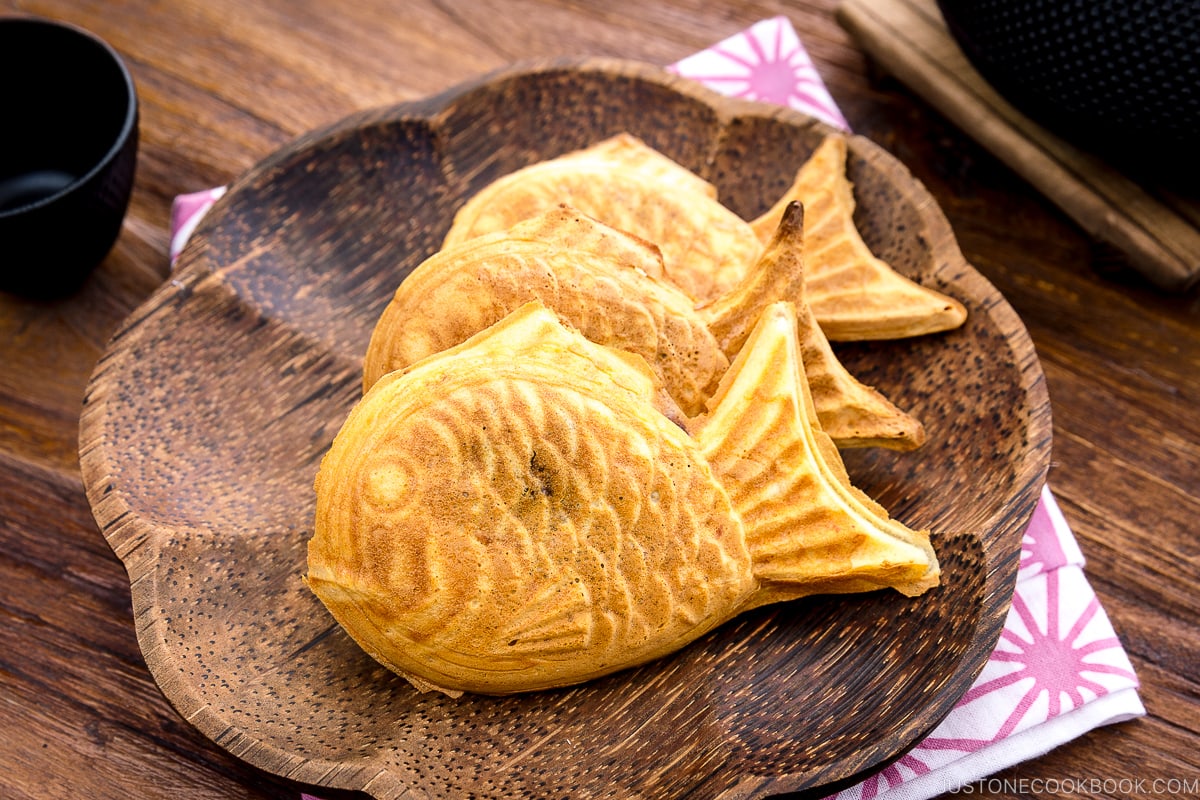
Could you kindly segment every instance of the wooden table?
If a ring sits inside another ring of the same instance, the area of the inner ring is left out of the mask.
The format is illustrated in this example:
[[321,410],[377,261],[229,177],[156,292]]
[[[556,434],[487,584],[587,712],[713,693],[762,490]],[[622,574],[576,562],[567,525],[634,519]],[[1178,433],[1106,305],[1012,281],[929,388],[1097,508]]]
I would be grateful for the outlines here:
[[1142,682],[1147,718],[1101,729],[997,777],[1020,779],[1200,779],[1200,336],[1200,300],[1156,291],[1089,238],[1028,185],[897,82],[878,73],[835,19],[836,0],[709,3],[698,0],[615,0],[602,4],[548,0],[466,0],[336,3],[319,0],[171,0],[0,0],[0,13],[35,13],[77,23],[104,37],[127,58],[140,91],[142,140],[136,187],[122,235],[111,254],[78,294],[56,301],[0,297],[0,798],[295,798],[302,788],[243,764],[196,732],[168,704],[149,675],[135,639],[127,577],[98,530],[84,495],[77,452],[78,417],[85,384],[112,331],[168,274],[168,222],[173,196],[227,182],[296,135],[362,108],[421,97],[515,60],[563,54],[596,54],[668,64],[765,18],[785,13],[795,26],[852,127],[890,150],[926,184],[948,215],[968,259],[1004,293],[1028,326],[1042,359],[1053,404],[1055,445],[1050,482],[1088,560],[1088,574],[1125,645]]

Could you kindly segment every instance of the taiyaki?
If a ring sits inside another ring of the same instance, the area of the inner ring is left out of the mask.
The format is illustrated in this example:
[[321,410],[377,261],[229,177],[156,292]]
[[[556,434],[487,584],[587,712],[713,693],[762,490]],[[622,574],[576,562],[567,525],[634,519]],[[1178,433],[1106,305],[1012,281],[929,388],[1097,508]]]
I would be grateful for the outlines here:
[[924,427],[877,392],[856,380],[836,357],[804,301],[803,213],[798,204],[782,217],[775,238],[740,285],[719,301],[697,308],[679,288],[662,278],[664,260],[656,246],[566,206],[525,219],[506,231],[481,235],[447,247],[425,260],[402,282],[377,322],[364,359],[364,391],[385,374],[460,343],[532,299],[544,303],[590,340],[642,355],[686,416],[699,415],[761,312],[772,301],[792,298],[800,310],[806,368],[823,428],[840,447],[884,446],[910,450],[924,442]]
[[889,588],[918,596],[939,582],[939,569],[928,531],[910,530],[851,485],[833,442],[819,429],[802,369],[794,309],[788,302],[769,305],[719,385],[709,412],[694,420],[684,418],[641,357],[590,342],[538,302],[528,303],[464,343],[381,378],[352,410],[323,459],[317,476],[315,528],[308,545],[307,583],[335,618],[366,652],[422,690],[506,694],[576,684],[672,653],[746,609],[805,595]]
[[589,147],[525,167],[501,177],[469,199],[457,213],[443,245],[451,245],[484,233],[500,231],[529,216],[564,202],[602,221],[656,243],[663,252],[666,276],[696,302],[710,302],[734,290],[771,240],[786,206],[796,199],[805,206],[812,240],[807,250],[807,300],[818,323],[829,340],[890,339],[949,330],[962,324],[967,313],[959,301],[904,277],[870,251],[855,226],[853,188],[846,176],[847,138],[831,132],[796,174],[793,185],[765,214],[747,222],[719,202],[716,187],[626,132]]
[[792,185],[770,210],[750,223],[762,242],[769,242],[787,205],[797,201],[805,205],[806,219],[807,299],[827,338],[837,341],[892,339],[951,330],[962,325],[968,312],[958,300],[906,278],[873,254],[863,240],[853,220],[855,202],[852,186],[846,175],[847,142],[843,136],[828,135],[799,170]]
[[687,415],[697,415],[727,369],[730,361],[685,294],[672,284],[654,277],[662,274],[662,258],[656,246],[603,224],[569,207],[562,206],[515,224],[511,229],[470,239],[442,249],[423,262],[401,283],[376,324],[364,358],[364,388],[368,388],[385,374],[457,344],[493,324],[528,301],[538,300],[556,311],[591,340],[639,354],[647,360]]
[[762,245],[750,224],[719,203],[716,187],[628,133],[620,133],[595,145],[531,165],[500,177],[467,200],[458,210],[442,247],[449,247],[476,236],[506,230],[522,220],[565,203],[617,229],[626,231],[657,245],[662,251],[667,278],[694,300],[702,301],[720,296],[732,289],[761,254]]

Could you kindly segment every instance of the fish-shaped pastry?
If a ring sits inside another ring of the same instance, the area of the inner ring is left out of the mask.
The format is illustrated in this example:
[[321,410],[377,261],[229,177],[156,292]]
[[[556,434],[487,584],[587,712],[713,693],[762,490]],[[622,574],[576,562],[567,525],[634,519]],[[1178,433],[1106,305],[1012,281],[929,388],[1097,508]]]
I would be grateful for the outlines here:
[[806,256],[809,266],[806,281],[807,297],[827,337],[835,341],[893,339],[945,331],[959,327],[966,320],[967,310],[958,300],[911,280],[874,255],[864,242],[853,220],[855,205],[852,185],[846,175],[847,144],[844,136],[828,135],[797,173],[791,187],[770,210],[751,223],[761,242],[769,242],[788,204],[801,201],[806,211]]
[[662,380],[665,388],[687,416],[699,415],[763,309],[772,302],[791,298],[799,308],[806,368],[821,424],[840,447],[884,446],[895,449],[913,449],[925,440],[921,423],[851,375],[836,356],[804,301],[803,210],[795,204],[782,217],[775,236],[743,281],[723,298],[698,308],[682,291],[663,278],[663,258],[656,246],[565,206],[530,217],[505,231],[478,236],[447,247],[425,260],[402,282],[376,324],[364,360],[364,391],[385,374],[458,344],[529,301],[541,301],[592,341],[641,355]]
[[540,303],[528,303],[468,341],[380,379],[352,410],[322,461],[317,478],[315,528],[308,545],[307,583],[336,619],[367,653],[423,690],[504,694],[575,684],[662,657],[751,607],[807,595],[891,588],[915,596],[939,583],[939,567],[927,531],[912,531],[851,485],[833,442],[820,430],[802,371],[795,309],[788,302],[768,306],[718,388],[711,411],[693,421],[682,416],[642,357],[590,342]]
[[728,358],[685,294],[662,278],[662,256],[652,244],[603,224],[569,207],[559,207],[517,223],[511,229],[449,245],[422,262],[404,279],[375,325],[364,359],[364,390],[389,372],[460,343],[531,300],[540,300],[594,341],[643,355],[687,414],[699,413],[728,366]]
[[442,247],[450,247],[476,236],[506,230],[524,219],[566,204],[611,226],[652,242],[662,251],[668,278],[694,300],[712,299],[732,290],[763,248],[751,225],[718,202],[716,187],[631,135],[623,132],[590,147],[536,163],[499,178],[468,199],[457,212]]
[[485,187],[461,206],[443,243],[447,247],[478,235],[505,230],[521,220],[564,202],[601,221],[656,243],[663,252],[666,276],[696,302],[711,302],[736,288],[773,236],[785,207],[795,199],[802,203],[811,222],[813,242],[807,252],[807,301],[829,340],[891,339],[954,329],[965,321],[966,310],[957,300],[904,277],[870,251],[853,223],[854,190],[846,176],[846,137],[830,133],[796,175],[792,187],[763,215],[747,222],[719,202],[715,186],[626,132],[589,147],[513,171]]

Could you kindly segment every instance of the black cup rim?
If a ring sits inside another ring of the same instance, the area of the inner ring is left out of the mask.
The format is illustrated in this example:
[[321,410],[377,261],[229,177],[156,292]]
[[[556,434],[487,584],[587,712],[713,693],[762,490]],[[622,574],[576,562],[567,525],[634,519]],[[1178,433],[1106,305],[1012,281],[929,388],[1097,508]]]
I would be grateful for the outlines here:
[[0,210],[0,219],[12,218],[55,203],[86,185],[111,164],[121,153],[134,133],[138,120],[138,102],[134,80],[125,62],[112,46],[95,34],[81,27],[64,21],[24,16],[2,16],[0,20],[0,28],[10,25],[24,25],[62,30],[87,40],[101,49],[116,66],[123,82],[127,103],[122,125],[111,146],[93,166],[69,184],[53,194],[39,198],[27,204],[6,210]]

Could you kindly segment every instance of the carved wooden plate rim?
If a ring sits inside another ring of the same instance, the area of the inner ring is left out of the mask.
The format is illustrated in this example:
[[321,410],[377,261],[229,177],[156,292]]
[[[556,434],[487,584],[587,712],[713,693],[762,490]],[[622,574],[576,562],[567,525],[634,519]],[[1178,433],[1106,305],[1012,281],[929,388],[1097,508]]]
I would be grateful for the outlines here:
[[[946,219],[922,185],[883,149],[858,135],[849,138],[855,188],[883,194],[859,200],[865,239],[923,259],[898,267],[967,301],[970,334],[897,345],[908,356],[941,346],[966,350],[955,361],[1004,378],[1004,386],[973,388],[1006,393],[1016,410],[991,412],[1008,448],[990,454],[986,439],[959,481],[981,494],[973,528],[945,539],[949,581],[968,585],[969,620],[941,610],[899,612],[902,625],[944,626],[955,648],[952,662],[907,663],[897,644],[871,669],[895,670],[915,708],[886,710],[884,699],[852,696],[861,670],[820,663],[849,688],[822,713],[846,716],[829,740],[808,743],[794,726],[804,674],[783,676],[796,654],[756,643],[828,614],[857,626],[863,614],[889,618],[889,601],[853,599],[845,606],[806,601],[732,622],[676,657],[579,688],[522,699],[469,700],[456,707],[415,693],[377,665],[355,662],[353,678],[329,671],[330,699],[301,697],[314,672],[355,653],[329,619],[311,621],[298,588],[306,523],[286,508],[293,478],[271,471],[291,457],[308,477],[353,394],[361,322],[347,321],[321,295],[377,310],[391,293],[377,261],[358,271],[354,254],[411,248],[407,270],[440,236],[420,216],[444,211],[498,172],[628,128],[721,185],[731,185],[731,169],[754,161],[756,141],[787,154],[831,130],[796,111],[726,98],[652,65],[587,57],[513,65],[429,98],[362,112],[296,139],[238,179],[205,217],[168,281],[126,320],[111,341],[88,386],[81,419],[80,456],[86,492],[101,530],[129,573],[138,639],[152,676],[181,715],[219,745],[252,765],[306,785],[360,790],[379,798],[520,795],[758,797],[784,792],[829,793],[893,762],[941,720],[980,672],[1000,633],[1015,581],[1020,538],[1040,495],[1049,461],[1051,416],[1041,369],[1022,323],[998,292],[962,258]],[[897,516],[922,513],[905,498],[919,483],[886,454],[852,454],[847,467],[878,483]],[[394,238],[379,235],[374,184],[412,187]],[[240,619],[254,619],[288,654],[268,657],[246,642]],[[556,773],[541,760],[564,764],[571,734],[586,766]],[[732,645],[779,661],[726,663],[721,648]],[[295,563],[295,575],[253,571],[258,558]],[[464,731],[467,715],[499,752],[483,753]],[[1004,476],[1002,489],[970,484],[976,466]],[[267,389],[297,392],[302,382],[309,394],[277,410]],[[732,203],[761,211],[770,188],[735,196]],[[852,345],[847,363],[875,368],[878,356]],[[751,725],[771,702],[788,707],[771,718],[780,726]],[[928,697],[912,686],[921,667],[934,672]],[[973,409],[955,372],[955,413]],[[246,422],[262,423],[262,440],[238,439]],[[355,227],[358,212],[369,220],[352,242],[337,225]],[[795,642],[825,647],[827,638],[799,630]],[[205,607],[234,598],[227,621]],[[304,705],[319,700],[322,718],[304,722]],[[390,729],[379,722],[381,703],[396,707]],[[687,694],[698,680],[716,709]],[[289,257],[304,262],[295,275],[276,271]],[[863,659],[865,648],[839,644],[848,660]],[[648,766],[675,756],[678,775]],[[399,166],[377,157],[378,151],[406,153]],[[326,221],[329,231],[306,228],[309,213]],[[882,208],[893,232],[872,230]],[[937,413],[944,398],[913,397]],[[663,714],[686,711],[696,719],[671,722]],[[611,694],[630,693],[618,716]],[[287,426],[304,420],[322,423],[305,432]],[[214,492],[206,515],[196,493]],[[255,594],[256,580],[280,593]],[[240,638],[214,635],[223,623]],[[323,258],[339,269],[322,275]],[[521,731],[503,734],[505,720]]]

